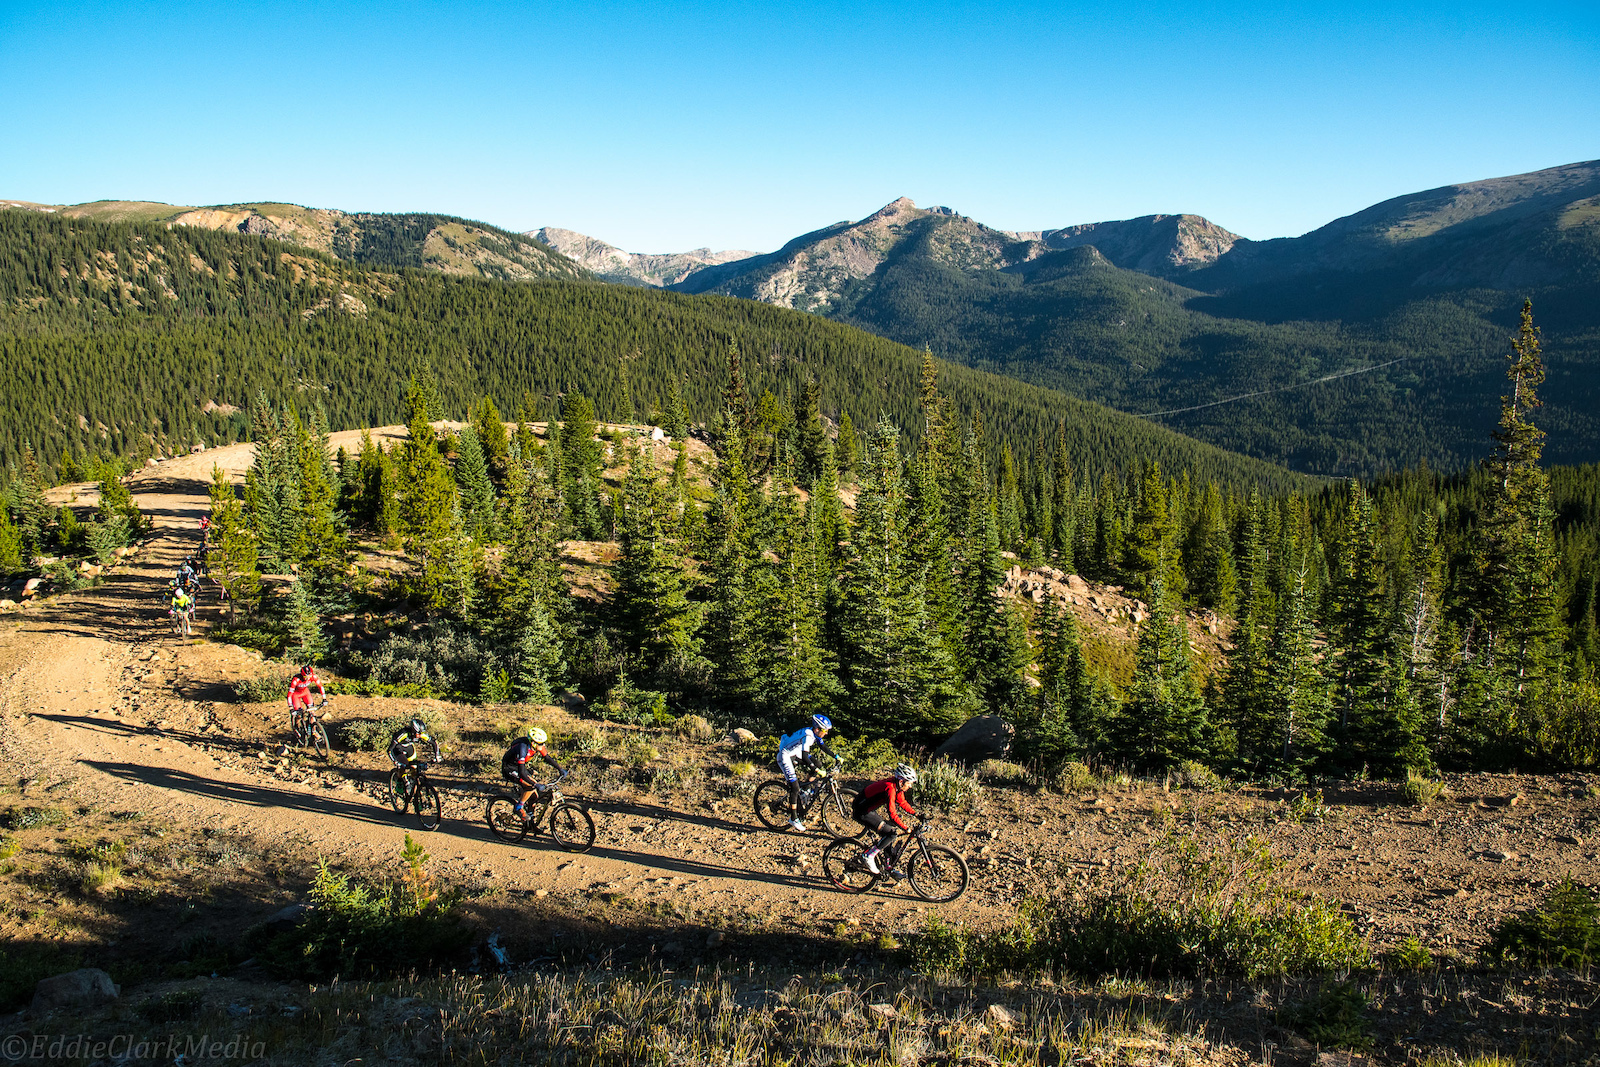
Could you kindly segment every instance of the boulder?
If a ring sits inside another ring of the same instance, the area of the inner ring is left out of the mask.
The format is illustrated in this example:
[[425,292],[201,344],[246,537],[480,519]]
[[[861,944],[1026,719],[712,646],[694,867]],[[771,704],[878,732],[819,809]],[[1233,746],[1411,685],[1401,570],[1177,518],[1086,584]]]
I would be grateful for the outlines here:
[[21,596],[25,599],[33,597],[45,579],[38,577],[28,579],[24,585]]
[[730,743],[737,744],[750,742],[756,740],[756,735],[748,729],[740,727],[732,730],[729,734],[727,739]]
[[933,759],[945,758],[968,764],[974,764],[990,759],[1003,759],[1009,754],[1014,736],[1014,728],[997,715],[980,715],[970,720],[933,752]]
[[8,612],[17,608],[18,606],[17,602],[9,599],[0,599],[0,612]]
[[653,442],[664,442],[669,440],[669,437],[661,427],[653,427],[651,431],[650,438]]
[[120,991],[105,971],[95,968],[84,968],[42,980],[36,985],[31,1005],[33,1012],[44,1013],[58,1010],[88,1008],[118,997]]
[[270,936],[299,925],[311,908],[303,902],[284,907],[270,916],[260,924],[259,929],[264,933]]
[[586,710],[588,703],[586,697],[580,693],[568,691],[555,696],[555,704],[560,707],[571,712],[580,714]]

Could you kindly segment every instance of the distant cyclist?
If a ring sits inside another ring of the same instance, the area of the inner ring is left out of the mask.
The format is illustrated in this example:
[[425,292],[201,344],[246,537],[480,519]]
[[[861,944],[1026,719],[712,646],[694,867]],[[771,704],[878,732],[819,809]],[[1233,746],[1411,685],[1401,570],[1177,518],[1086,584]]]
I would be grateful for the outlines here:
[[208,545],[209,534],[211,527],[211,520],[209,516],[202,516],[199,521],[199,526],[203,546]]
[[[861,825],[878,833],[878,841],[862,856],[867,868],[874,875],[882,873],[877,858],[882,850],[894,840],[898,830],[910,831],[910,827],[902,821],[896,810],[897,806],[908,815],[918,815],[906,799],[906,792],[917,782],[917,772],[908,764],[902,763],[893,770],[888,778],[871,783],[863,789],[853,804],[852,817]],[[878,811],[881,806],[886,810],[888,818]],[[897,870],[890,874],[896,878],[902,877]]]
[[525,805],[540,784],[532,777],[530,764],[535,756],[555,769],[558,774],[565,773],[564,769],[547,751],[548,734],[543,728],[535,726],[529,728],[524,735],[512,744],[502,757],[501,776],[517,785],[521,792],[514,809],[518,815],[525,815]]
[[811,755],[812,749],[819,749],[833,759],[836,765],[842,764],[842,759],[826,744],[825,739],[832,728],[831,718],[822,714],[812,715],[811,723],[800,730],[780,738],[777,762],[785,776],[789,791],[790,828],[805,833],[806,827],[798,819],[799,785],[796,769],[797,762],[818,774],[821,770]]
[[430,761],[424,757],[423,745],[431,746],[431,762],[440,762],[441,756],[437,740],[429,734],[424,723],[420,718],[415,717],[393,736],[387,751],[388,756],[398,769],[405,770]]
[[185,588],[180,585],[173,589],[170,604],[171,610],[177,615],[189,616],[193,611],[194,601]]
[[298,709],[311,709],[310,691],[313,686],[317,689],[320,701],[326,702],[325,688],[318,678],[311,664],[305,664],[290,680],[287,697],[291,715]]

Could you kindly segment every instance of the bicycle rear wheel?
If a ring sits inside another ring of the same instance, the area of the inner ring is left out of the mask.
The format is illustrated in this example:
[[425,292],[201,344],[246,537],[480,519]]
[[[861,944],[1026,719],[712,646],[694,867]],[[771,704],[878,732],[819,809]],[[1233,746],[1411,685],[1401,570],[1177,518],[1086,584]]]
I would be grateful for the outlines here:
[[880,877],[868,870],[863,859],[865,848],[862,842],[853,838],[840,837],[831,842],[824,850],[822,857],[823,874],[835,888],[848,893],[859,894],[871,888]]
[[442,805],[439,793],[432,784],[424,782],[418,786],[414,799],[414,810],[421,828],[428,831],[436,830],[442,821]]
[[588,851],[596,839],[596,828],[593,818],[587,810],[574,803],[564,801],[552,807],[549,815],[551,835],[560,847],[567,851],[579,853]]
[[491,832],[503,840],[511,842],[520,842],[527,833],[528,825],[527,821],[515,811],[515,800],[504,795],[496,795],[489,800],[486,806],[485,818]]
[[854,820],[852,812],[858,791],[841,787],[836,798],[831,792],[823,792],[816,803],[816,810],[823,829],[833,837],[846,838],[859,838],[866,832],[866,828]]
[[787,830],[789,821],[794,817],[789,810],[789,793],[788,784],[784,781],[775,779],[764,783],[756,789],[753,800],[756,815],[762,824],[772,831],[781,832]]
[[936,903],[948,902],[960,896],[967,887],[969,875],[965,860],[951,849],[941,846],[923,846],[912,851],[906,865],[907,876],[913,890],[924,899]]
[[330,748],[328,737],[323,724],[319,721],[314,721],[310,727],[308,739],[313,749],[319,758],[325,761],[329,758]]
[[407,809],[410,798],[406,771],[396,767],[391,773],[388,780],[389,789],[388,798],[391,805],[397,812],[402,813]]

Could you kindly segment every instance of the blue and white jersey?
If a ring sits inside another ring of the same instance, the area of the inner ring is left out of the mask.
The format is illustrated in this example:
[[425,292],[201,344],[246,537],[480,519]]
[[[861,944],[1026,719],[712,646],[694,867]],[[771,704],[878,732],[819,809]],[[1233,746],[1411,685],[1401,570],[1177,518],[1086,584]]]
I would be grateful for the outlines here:
[[808,726],[789,735],[779,738],[779,750],[780,756],[785,755],[796,757],[806,754],[814,747],[819,744],[820,740],[812,727]]

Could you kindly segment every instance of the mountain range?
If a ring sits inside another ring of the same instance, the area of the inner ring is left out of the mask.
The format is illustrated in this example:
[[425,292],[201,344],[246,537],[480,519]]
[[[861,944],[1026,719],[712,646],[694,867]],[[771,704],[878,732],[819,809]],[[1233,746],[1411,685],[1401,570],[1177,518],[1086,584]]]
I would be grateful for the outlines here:
[[1420,461],[1456,468],[1481,454],[1497,408],[1504,354],[1523,299],[1533,298],[1553,382],[1543,420],[1552,433],[1550,455],[1568,460],[1600,459],[1600,160],[1398,196],[1296,238],[1251,242],[1196,214],[1166,214],[1027,232],[996,230],[946,207],[923,209],[903,197],[861,220],[822,227],[765,254],[695,252],[678,256],[641,256],[553,226],[531,234],[607,280],[748,298],[823,315],[935,353],[1153,417],[1227,448],[1322,474],[1367,473]]

